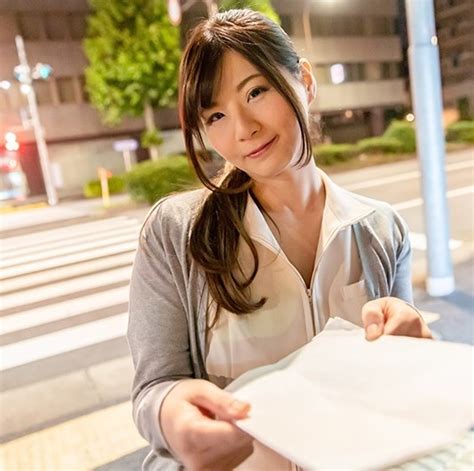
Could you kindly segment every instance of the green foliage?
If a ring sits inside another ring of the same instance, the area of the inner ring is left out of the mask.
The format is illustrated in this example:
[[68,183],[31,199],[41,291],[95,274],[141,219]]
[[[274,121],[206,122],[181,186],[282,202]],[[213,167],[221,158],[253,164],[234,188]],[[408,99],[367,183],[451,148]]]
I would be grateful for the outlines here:
[[[102,196],[101,184],[99,180],[93,180],[86,183],[83,187],[83,193],[86,198],[97,198]],[[109,194],[114,194],[121,193],[125,191],[125,181],[123,176],[117,175],[118,176],[113,176],[108,179]]]
[[369,154],[382,153],[391,154],[402,153],[403,145],[398,139],[382,136],[380,137],[372,137],[360,140],[357,144],[357,152],[360,154],[364,153]]
[[147,148],[154,146],[158,146],[163,143],[163,138],[159,130],[155,129],[150,131],[146,130],[142,133],[141,138],[141,143],[142,147]]
[[406,153],[411,153],[416,152],[416,135],[414,126],[406,120],[393,120],[388,127],[383,135],[384,138],[395,139],[399,141],[401,145],[400,151]]
[[144,107],[147,102],[154,108],[174,105],[177,92],[177,78],[180,55],[180,43],[179,28],[174,27],[169,20],[166,0],[89,0],[92,12],[88,19],[87,36],[83,44],[85,52],[90,64],[85,71],[86,85],[91,102],[100,112],[104,121],[109,124],[117,124],[126,116],[139,116],[143,114]]
[[220,10],[240,9],[247,8],[257,11],[263,14],[276,23],[281,24],[280,18],[276,12],[273,8],[270,0],[220,0]]
[[186,157],[182,156],[168,156],[156,161],[146,161],[135,165],[131,171],[126,174],[126,182],[128,191],[134,200],[139,201],[145,201],[152,204],[162,197],[174,192],[186,190],[198,186],[198,181]]
[[459,119],[462,121],[466,121],[472,119],[472,116],[470,112],[470,105],[469,100],[467,97],[463,97],[459,99],[458,98],[458,103]]
[[314,147],[313,152],[315,156],[316,162],[319,165],[329,165],[333,164],[337,162],[341,162],[346,161],[356,155],[356,149],[354,145],[348,144],[323,144]]
[[449,142],[453,142],[474,143],[474,121],[463,120],[465,121],[459,121],[448,126],[446,133],[446,140]]

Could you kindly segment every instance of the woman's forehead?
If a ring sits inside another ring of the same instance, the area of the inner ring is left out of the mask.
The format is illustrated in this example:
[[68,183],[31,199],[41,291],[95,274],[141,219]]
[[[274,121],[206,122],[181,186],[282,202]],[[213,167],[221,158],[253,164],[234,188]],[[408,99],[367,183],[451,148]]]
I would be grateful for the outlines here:
[[242,89],[242,84],[250,77],[262,76],[261,72],[257,68],[257,67],[237,52],[233,51],[226,51],[223,56],[220,66],[220,70],[216,71],[214,86],[214,97],[226,92],[238,92]]

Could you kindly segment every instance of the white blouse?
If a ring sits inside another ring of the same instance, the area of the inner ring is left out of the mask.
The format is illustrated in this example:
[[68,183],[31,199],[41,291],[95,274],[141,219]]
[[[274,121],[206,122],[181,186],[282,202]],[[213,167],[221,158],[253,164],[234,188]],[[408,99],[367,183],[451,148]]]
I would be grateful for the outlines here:
[[[326,200],[311,287],[307,289],[304,280],[284,254],[256,203],[249,196],[244,222],[257,248],[260,263],[258,272],[250,287],[252,299],[257,300],[266,296],[267,301],[262,308],[251,314],[237,315],[222,309],[218,321],[208,335],[207,344],[206,367],[210,380],[222,387],[250,369],[276,362],[306,344],[323,329],[329,317],[337,316],[361,325],[361,308],[367,300],[361,266],[351,224],[368,215],[373,209],[351,198],[350,194],[333,183],[325,174],[321,172],[326,192]],[[296,470],[294,464],[256,441],[254,452],[237,470]],[[239,252],[239,261],[242,267],[253,267],[253,259],[247,245],[242,243]]]

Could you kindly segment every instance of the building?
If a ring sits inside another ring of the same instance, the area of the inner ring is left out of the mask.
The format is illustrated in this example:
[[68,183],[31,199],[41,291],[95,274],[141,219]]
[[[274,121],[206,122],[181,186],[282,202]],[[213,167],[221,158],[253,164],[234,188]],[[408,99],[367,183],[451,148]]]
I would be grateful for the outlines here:
[[436,22],[439,48],[440,52],[443,98],[445,109],[453,108],[458,110],[462,118],[474,117],[474,0],[435,0],[435,6]]
[[321,115],[323,133],[334,142],[350,142],[366,136],[381,134],[391,118],[400,114],[410,104],[402,65],[403,57],[399,33],[401,20],[397,0],[294,0],[290,2],[283,0],[273,0],[272,3],[282,19],[282,25],[291,37],[300,54],[311,60],[319,86],[318,97],[312,109]]
[[[19,157],[27,177],[31,195],[45,193],[32,129],[25,126],[28,116],[26,100],[13,76],[13,69],[19,62],[15,45],[15,37],[18,33],[23,37],[30,67],[39,62],[50,64],[55,72],[48,81],[35,81],[34,85],[42,124],[44,129],[56,183],[60,195],[79,193],[84,183],[97,177],[97,167],[102,166],[116,173],[124,172],[123,156],[113,150],[114,140],[131,137],[138,139],[145,125],[141,118],[125,120],[121,125],[111,128],[103,125],[97,112],[90,106],[84,86],[84,70],[87,64],[80,42],[85,36],[86,19],[89,9],[87,0],[0,0],[0,81],[7,80],[13,84],[8,90],[0,89],[0,147],[6,132],[16,132],[20,144]],[[172,152],[183,148],[177,131],[178,123],[176,110],[162,110],[156,114],[156,121],[164,131],[164,152]],[[139,148],[138,158],[146,158],[147,152]]]
[[[320,120],[325,139],[335,142],[351,142],[363,137],[381,134],[390,119],[404,110],[409,101],[402,70],[402,52],[399,34],[400,19],[397,0],[272,0],[273,5],[282,18],[282,25],[292,38],[300,54],[312,62],[319,86],[318,97],[313,106],[314,113]],[[38,81],[34,84],[57,185],[61,193],[78,192],[86,181],[96,177],[97,166],[103,166],[116,173],[125,170],[121,155],[113,150],[113,141],[125,137],[137,137],[144,127],[143,119],[130,119],[113,128],[108,128],[101,123],[98,113],[91,107],[84,89],[84,69],[87,63],[81,47],[89,7],[86,0],[0,0],[0,80],[12,80],[12,70],[18,62],[14,35],[23,35],[30,65],[40,62],[51,64],[55,72],[49,81]],[[43,192],[32,130],[24,128],[27,113],[25,99],[16,83],[8,90],[0,90],[0,138],[8,131],[15,131],[21,144],[20,155],[32,194]],[[164,131],[165,143],[162,152],[175,152],[184,148],[179,132],[176,110],[160,110],[156,120]],[[197,17],[204,17],[207,11],[204,2],[196,1],[183,18],[183,26],[194,23]],[[138,157],[145,158],[143,150]]]

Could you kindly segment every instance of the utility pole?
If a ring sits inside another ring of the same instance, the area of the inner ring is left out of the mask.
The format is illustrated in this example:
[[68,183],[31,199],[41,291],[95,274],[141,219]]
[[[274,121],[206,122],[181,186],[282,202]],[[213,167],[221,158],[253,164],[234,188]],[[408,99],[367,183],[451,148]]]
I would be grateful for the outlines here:
[[[40,120],[37,106],[36,97],[33,86],[33,81],[32,72],[27,60],[23,38],[17,34],[15,39],[20,65],[15,68],[15,74],[21,85],[22,92],[26,95],[31,118],[31,122],[35,136],[46,193],[49,206],[54,206],[58,204],[58,196],[52,180],[48,151],[44,137],[43,129]],[[44,66],[42,63],[37,65]],[[49,66],[49,71],[52,69]]]
[[[168,11],[169,17],[172,23],[176,26],[180,24],[182,19],[182,13],[188,10],[192,6],[199,0],[188,0],[181,4],[181,0],[168,0]],[[207,8],[209,18],[218,12],[217,0],[202,0],[205,4]]]
[[418,154],[421,166],[424,217],[427,239],[427,252],[428,274],[426,285],[427,292],[432,296],[444,296],[453,292],[455,288],[452,263],[449,247],[450,234],[448,208],[446,196],[445,155],[444,132],[442,122],[442,99],[438,42],[436,34],[433,0],[405,0],[408,24],[409,44],[408,48],[412,101],[414,106]]

